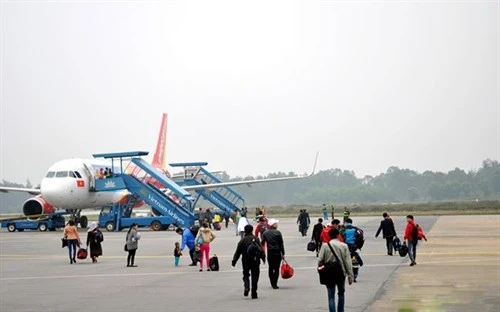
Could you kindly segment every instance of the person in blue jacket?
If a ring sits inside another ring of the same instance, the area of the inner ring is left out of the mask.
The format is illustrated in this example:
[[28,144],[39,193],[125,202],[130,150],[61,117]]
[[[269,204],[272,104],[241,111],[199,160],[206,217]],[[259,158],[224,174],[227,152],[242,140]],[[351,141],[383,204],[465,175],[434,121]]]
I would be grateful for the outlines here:
[[195,258],[195,236],[189,228],[183,229],[179,227],[179,228],[176,229],[176,233],[182,236],[182,240],[180,250],[183,251],[186,246],[187,246],[189,250],[189,254],[192,262],[189,266],[196,266],[197,262]]

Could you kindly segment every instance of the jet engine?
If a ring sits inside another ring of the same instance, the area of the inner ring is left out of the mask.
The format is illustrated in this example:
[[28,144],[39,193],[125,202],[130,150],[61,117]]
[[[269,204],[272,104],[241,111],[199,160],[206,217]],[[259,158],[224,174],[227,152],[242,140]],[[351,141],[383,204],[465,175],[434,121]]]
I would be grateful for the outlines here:
[[55,208],[44,200],[40,195],[37,196],[29,199],[23,204],[23,211],[24,215],[30,217],[30,216],[34,216],[36,217],[40,215],[44,215],[49,214],[55,212]]

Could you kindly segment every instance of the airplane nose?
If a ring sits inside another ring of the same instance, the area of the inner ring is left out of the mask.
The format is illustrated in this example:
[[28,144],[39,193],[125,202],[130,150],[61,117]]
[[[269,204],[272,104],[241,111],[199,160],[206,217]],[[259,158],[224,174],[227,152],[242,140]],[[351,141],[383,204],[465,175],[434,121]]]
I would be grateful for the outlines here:
[[52,203],[57,202],[58,194],[60,197],[60,189],[59,191],[56,183],[54,183],[56,179],[42,179],[41,185],[40,188],[42,197],[48,202],[52,204]]

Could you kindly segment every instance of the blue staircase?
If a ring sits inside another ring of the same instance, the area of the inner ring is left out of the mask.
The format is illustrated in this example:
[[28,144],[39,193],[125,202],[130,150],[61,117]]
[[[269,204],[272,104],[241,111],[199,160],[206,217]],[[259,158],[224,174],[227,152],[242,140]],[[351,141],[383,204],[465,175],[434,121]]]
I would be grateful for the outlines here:
[[[132,174],[123,174],[122,177],[129,191],[147,203],[158,213],[162,215],[171,217],[178,226],[188,226],[193,224],[195,218],[192,212],[192,207],[194,200],[190,193],[186,191],[174,182],[163,175],[148,163],[140,158],[133,158],[132,161],[140,170],[135,169]],[[170,196],[165,193],[168,189]]]
[[[222,210],[232,215],[236,211],[241,209],[244,205],[244,198],[235,191],[235,190],[228,186],[208,189],[201,189],[195,190],[196,193]],[[189,176],[185,175],[184,179],[177,182],[181,185],[191,186],[196,185],[224,183],[220,179],[202,167],[201,164],[207,164],[205,163],[180,163],[176,164],[169,164],[173,167],[179,167],[181,166],[186,167],[190,165],[200,166],[196,171],[197,175]]]

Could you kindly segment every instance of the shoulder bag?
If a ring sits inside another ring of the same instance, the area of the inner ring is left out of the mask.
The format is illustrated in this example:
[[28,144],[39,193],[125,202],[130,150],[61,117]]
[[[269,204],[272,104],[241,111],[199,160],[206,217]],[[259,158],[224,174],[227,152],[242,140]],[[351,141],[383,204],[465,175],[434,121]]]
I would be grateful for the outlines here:
[[328,287],[332,287],[336,284],[345,280],[345,276],[340,260],[336,254],[330,243],[327,243],[334,256],[336,261],[326,263],[322,266],[317,268],[319,275],[320,280],[320,284],[325,285]]

